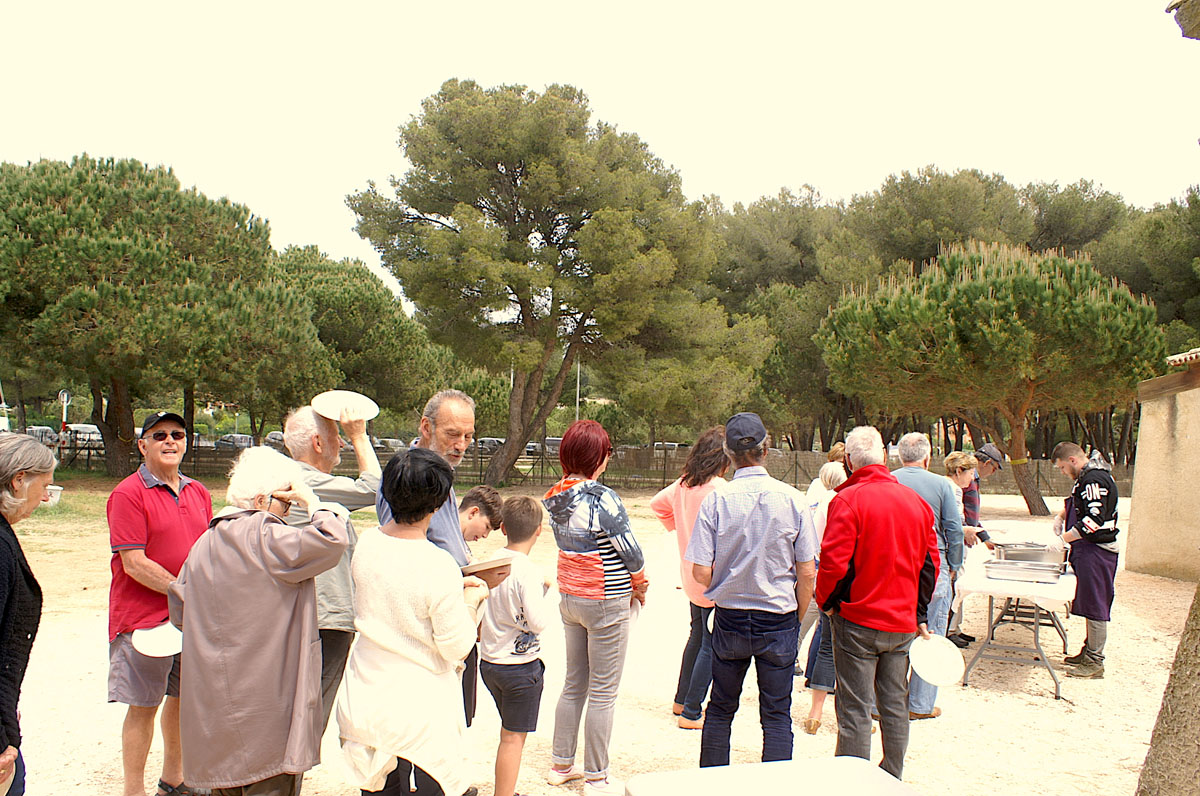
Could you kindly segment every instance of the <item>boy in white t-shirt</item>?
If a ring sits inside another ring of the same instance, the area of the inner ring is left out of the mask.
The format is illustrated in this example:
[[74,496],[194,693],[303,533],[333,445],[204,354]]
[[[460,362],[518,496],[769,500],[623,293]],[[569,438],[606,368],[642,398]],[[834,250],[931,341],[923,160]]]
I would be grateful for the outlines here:
[[547,627],[551,606],[546,594],[550,585],[527,556],[544,528],[544,514],[541,502],[528,496],[514,496],[503,501],[501,530],[509,540],[505,549],[512,558],[511,573],[499,586],[491,590],[481,628],[481,677],[496,702],[502,725],[495,769],[495,796],[514,796],[526,734],[535,731],[543,686],[544,665],[540,659],[539,634]]

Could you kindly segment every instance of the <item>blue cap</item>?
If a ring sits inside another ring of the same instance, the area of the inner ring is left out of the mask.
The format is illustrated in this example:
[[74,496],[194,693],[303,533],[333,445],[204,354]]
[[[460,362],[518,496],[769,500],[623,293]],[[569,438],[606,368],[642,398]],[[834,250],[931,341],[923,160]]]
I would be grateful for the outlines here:
[[726,445],[730,451],[737,452],[750,450],[759,446],[767,436],[767,432],[759,416],[754,413],[744,412],[736,414],[729,419],[725,425],[726,437]]

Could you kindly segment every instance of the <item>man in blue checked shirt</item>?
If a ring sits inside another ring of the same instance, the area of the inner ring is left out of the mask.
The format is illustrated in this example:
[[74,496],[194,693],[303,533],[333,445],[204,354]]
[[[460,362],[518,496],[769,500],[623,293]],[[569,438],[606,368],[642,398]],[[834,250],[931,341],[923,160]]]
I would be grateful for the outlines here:
[[736,470],[729,488],[709,495],[702,503],[685,556],[692,563],[695,579],[706,587],[705,596],[714,602],[712,688],[702,731],[700,765],[704,767],[729,764],[730,730],[747,670],[752,660],[756,666],[763,734],[763,761],[792,759],[793,737],[790,712],[793,668],[796,659],[799,622],[813,594],[817,545],[815,533],[803,493],[769,476],[764,464],[769,448],[769,438],[760,418],[755,413],[739,413],[727,421],[725,448]]

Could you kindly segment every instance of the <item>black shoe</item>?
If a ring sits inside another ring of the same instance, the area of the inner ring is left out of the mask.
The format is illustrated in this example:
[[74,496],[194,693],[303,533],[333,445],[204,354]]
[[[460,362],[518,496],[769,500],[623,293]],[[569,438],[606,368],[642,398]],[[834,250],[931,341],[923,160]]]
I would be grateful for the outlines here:
[[1079,665],[1088,660],[1088,656],[1086,654],[1086,644],[1077,655],[1064,657],[1064,663],[1071,665]]
[[478,796],[478,789],[474,786],[470,786],[461,796]]
[[961,649],[968,647],[970,642],[968,641],[960,635],[948,636],[948,639],[957,647]]
[[960,632],[955,635],[969,643],[975,642],[977,640],[974,636],[964,633]]

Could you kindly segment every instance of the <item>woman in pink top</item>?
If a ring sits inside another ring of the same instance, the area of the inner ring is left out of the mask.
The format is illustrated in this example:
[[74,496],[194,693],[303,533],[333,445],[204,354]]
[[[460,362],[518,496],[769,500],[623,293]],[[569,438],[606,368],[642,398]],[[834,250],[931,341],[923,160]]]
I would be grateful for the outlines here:
[[667,530],[676,532],[680,555],[680,570],[682,585],[690,601],[691,631],[683,653],[673,712],[679,716],[678,727],[686,729],[699,729],[703,728],[702,705],[711,682],[711,637],[708,627],[708,619],[713,609],[713,603],[704,597],[704,587],[693,578],[691,564],[682,559],[688,545],[699,508],[704,499],[722,484],[729,462],[723,448],[725,428],[718,426],[705,431],[691,450],[683,466],[681,477],[656,495],[649,504]]

